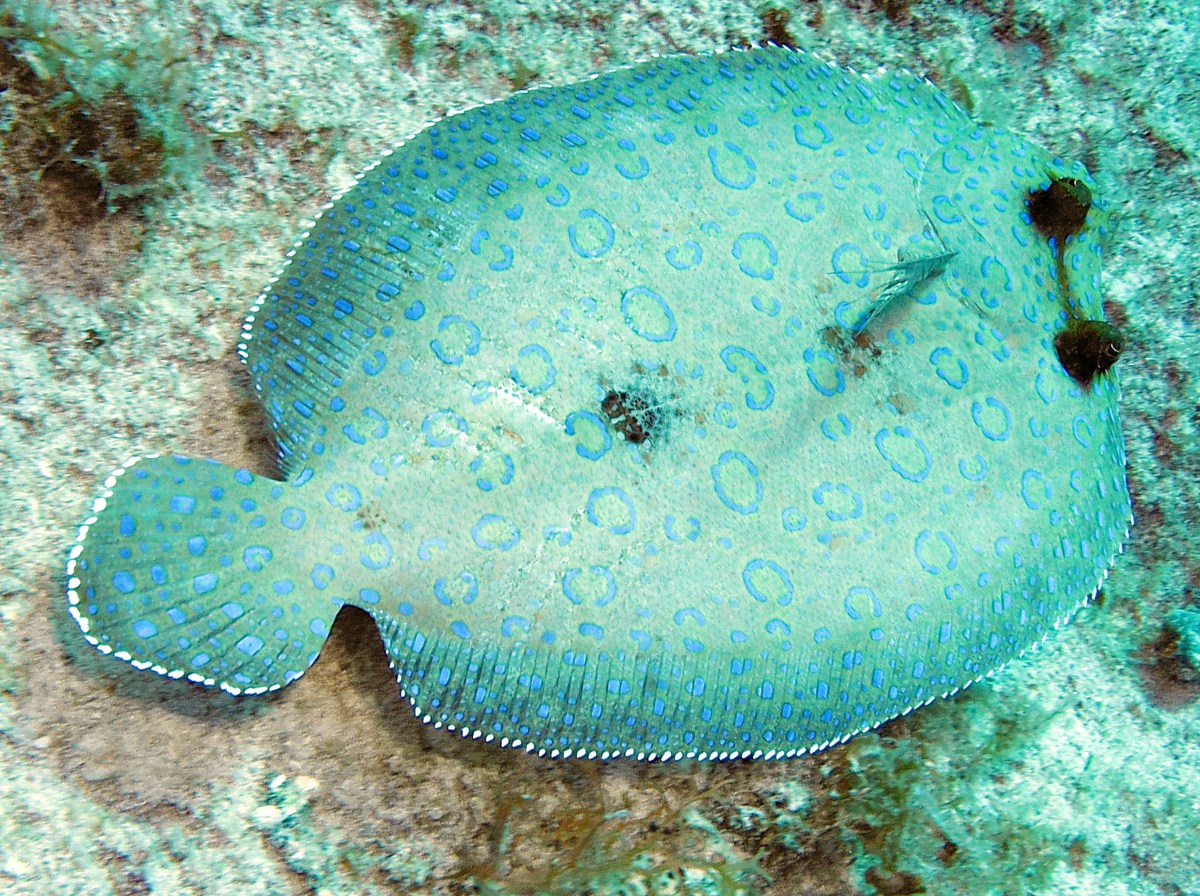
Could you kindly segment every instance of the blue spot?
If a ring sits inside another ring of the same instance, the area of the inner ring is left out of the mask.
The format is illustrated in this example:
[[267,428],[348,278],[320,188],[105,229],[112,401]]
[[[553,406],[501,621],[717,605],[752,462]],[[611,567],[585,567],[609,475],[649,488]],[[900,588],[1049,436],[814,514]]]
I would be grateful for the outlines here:
[[217,575],[212,573],[205,573],[194,577],[192,585],[194,591],[198,594],[205,594],[211,592],[217,587],[218,581]]
[[176,495],[171,498],[169,502],[169,508],[172,512],[182,514],[189,514],[193,512],[196,506],[196,500],[190,496],[184,495]]
[[150,638],[154,636],[158,633],[157,627],[151,622],[147,620],[138,620],[133,625],[134,634],[141,638]]
[[248,656],[253,656],[264,646],[264,642],[258,637],[251,635],[246,635],[237,642],[236,646],[239,651]]
[[124,595],[133,592],[136,587],[133,577],[128,571],[121,571],[114,574],[112,578],[112,583],[115,589]]

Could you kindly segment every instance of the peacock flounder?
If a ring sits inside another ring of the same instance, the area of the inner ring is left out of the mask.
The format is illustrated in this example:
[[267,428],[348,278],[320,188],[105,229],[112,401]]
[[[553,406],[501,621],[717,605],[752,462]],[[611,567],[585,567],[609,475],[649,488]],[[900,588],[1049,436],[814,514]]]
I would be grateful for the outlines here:
[[447,117],[389,153],[319,216],[249,313],[240,348],[276,433],[286,475],[282,483],[209,461],[153,456],[129,459],[108,478],[68,557],[68,607],[90,644],[139,668],[248,696],[283,688],[315,662],[340,606],[353,603],[375,618],[400,685],[423,721],[550,757],[786,757],[822,749],[972,683],[1036,643],[1097,592],[1132,523],[1113,370],[1121,338],[1103,319],[1099,286],[1104,215],[1081,165],[1066,165],[1014,134],[978,125],[927,82],[908,73],[864,76],[802,52],[768,46],[704,58],[664,57],[560,88],[540,88]]

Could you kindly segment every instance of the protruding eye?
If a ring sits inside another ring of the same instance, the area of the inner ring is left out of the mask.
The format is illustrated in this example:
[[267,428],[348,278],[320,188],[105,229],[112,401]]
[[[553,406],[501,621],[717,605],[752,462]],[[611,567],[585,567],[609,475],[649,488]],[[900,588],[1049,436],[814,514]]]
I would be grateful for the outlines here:
[[1096,375],[1104,373],[1117,361],[1123,348],[1123,336],[1117,328],[1104,321],[1094,320],[1069,319],[1068,326],[1055,337],[1054,344],[1060,362],[1069,375],[1081,385],[1087,387]]
[[1092,200],[1090,189],[1081,181],[1075,178],[1058,178],[1052,176],[1051,183],[1047,188],[1030,192],[1027,201],[1028,210],[1035,228],[1047,238],[1053,238],[1061,245],[1067,236],[1078,234],[1083,228]]

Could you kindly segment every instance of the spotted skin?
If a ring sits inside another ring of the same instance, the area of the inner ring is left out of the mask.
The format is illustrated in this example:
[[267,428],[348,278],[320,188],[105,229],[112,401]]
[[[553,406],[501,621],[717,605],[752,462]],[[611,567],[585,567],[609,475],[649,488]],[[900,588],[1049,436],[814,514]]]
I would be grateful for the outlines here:
[[1052,341],[1071,316],[1103,320],[1099,287],[1103,200],[1065,247],[1065,291],[1051,243],[1030,224],[1025,198],[1055,177],[1089,177],[1011,133],[979,126],[929,84],[909,74],[862,76],[798,51],[767,47],[704,58],[666,57],[562,88],[541,88],[447,117],[386,156],[318,217],[249,314],[240,348],[282,445],[284,483],[202,460],[135,457],[110,476],[69,557],[69,609],[91,644],[139,667],[246,695],[282,688],[315,661],[340,606],[359,605],[376,619],[399,683],[421,719],[471,736],[550,756],[669,758],[787,757],[820,749],[968,685],[1042,639],[1096,592],[1131,525],[1115,370],[1081,388],[1058,363]]

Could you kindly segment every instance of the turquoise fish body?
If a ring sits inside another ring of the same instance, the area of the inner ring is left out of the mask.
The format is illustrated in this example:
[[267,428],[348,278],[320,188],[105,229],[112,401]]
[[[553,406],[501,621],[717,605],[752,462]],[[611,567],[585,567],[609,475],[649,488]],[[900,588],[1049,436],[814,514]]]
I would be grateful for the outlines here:
[[1113,370],[1081,386],[1059,364],[1053,340],[1073,319],[1100,319],[1100,203],[1070,239],[1047,239],[1031,222],[1027,197],[1059,177],[1088,178],[1014,134],[978,125],[927,82],[908,73],[864,76],[801,52],[771,47],[704,58],[664,57],[565,87],[539,88],[447,117],[389,153],[319,216],[249,313],[240,348],[278,438],[286,479],[279,482],[209,461],[154,456],[130,459],[107,479],[67,563],[69,610],[91,644],[139,668],[248,696],[282,688],[315,662],[339,608],[352,603],[374,616],[403,691],[423,721],[553,757],[786,757],[822,749],[972,683],[1036,643],[1097,592],[1132,522]]

